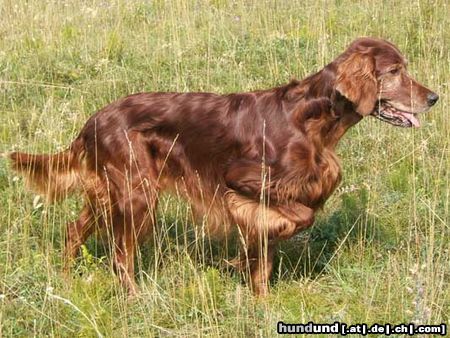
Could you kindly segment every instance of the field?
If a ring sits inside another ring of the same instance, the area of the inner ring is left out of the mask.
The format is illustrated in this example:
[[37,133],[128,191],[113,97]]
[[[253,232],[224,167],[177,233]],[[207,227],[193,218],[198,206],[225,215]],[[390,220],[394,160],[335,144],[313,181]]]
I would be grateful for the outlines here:
[[139,255],[137,278],[141,293],[129,300],[113,276],[108,251],[102,241],[91,238],[69,276],[62,270],[65,223],[75,219],[82,205],[79,196],[51,206],[24,188],[23,181],[10,170],[6,159],[0,158],[0,336],[78,336],[87,337],[192,336],[275,337],[277,321],[292,323],[389,323],[450,324],[450,35],[450,4],[445,0],[354,1],[350,0],[320,1],[200,1],[177,0],[157,1],[71,1],[0,1],[0,151],[56,152],[67,147],[90,115],[111,101],[128,94],[143,91],[210,91],[222,93],[269,88],[315,72],[332,60],[357,36],[379,36],[394,42],[408,58],[410,74],[440,94],[441,100],[422,120],[421,129],[399,129],[372,118],[365,119],[345,136],[338,147],[344,179],[312,228],[281,245],[268,298],[255,300],[241,277],[224,262],[236,252],[232,245],[221,245],[202,237],[201,226],[194,226],[188,205],[175,196],[163,195],[154,245],[143,245]]

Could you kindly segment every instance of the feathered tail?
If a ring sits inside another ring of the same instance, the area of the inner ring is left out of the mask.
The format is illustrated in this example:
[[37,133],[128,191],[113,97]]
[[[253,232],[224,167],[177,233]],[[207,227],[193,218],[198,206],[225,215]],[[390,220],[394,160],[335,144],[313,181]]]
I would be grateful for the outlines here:
[[30,154],[18,152],[10,153],[8,156],[12,164],[12,168],[24,177],[29,188],[37,193],[46,196],[47,200],[53,202],[65,198],[69,194],[80,187],[79,176],[81,156],[83,152],[83,145],[81,139],[76,139],[68,150],[55,154]]

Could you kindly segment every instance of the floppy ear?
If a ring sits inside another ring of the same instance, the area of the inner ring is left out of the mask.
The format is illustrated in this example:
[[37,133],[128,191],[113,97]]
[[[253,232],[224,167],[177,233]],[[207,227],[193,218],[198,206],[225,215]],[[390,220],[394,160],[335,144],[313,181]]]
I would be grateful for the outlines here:
[[378,96],[377,83],[374,73],[375,70],[374,61],[370,55],[359,53],[353,53],[337,66],[337,77],[335,89],[342,95],[346,97],[349,101],[353,103],[356,111],[363,116],[370,114],[373,110]]

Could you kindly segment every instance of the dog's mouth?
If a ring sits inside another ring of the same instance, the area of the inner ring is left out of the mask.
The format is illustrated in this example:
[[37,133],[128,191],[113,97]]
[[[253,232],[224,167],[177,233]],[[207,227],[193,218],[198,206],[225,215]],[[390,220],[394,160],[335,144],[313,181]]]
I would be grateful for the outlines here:
[[417,114],[412,113],[401,110],[396,108],[392,105],[385,101],[381,100],[378,103],[371,115],[372,115],[385,122],[389,123],[393,125],[407,128],[412,127],[420,127],[420,122],[417,117]]

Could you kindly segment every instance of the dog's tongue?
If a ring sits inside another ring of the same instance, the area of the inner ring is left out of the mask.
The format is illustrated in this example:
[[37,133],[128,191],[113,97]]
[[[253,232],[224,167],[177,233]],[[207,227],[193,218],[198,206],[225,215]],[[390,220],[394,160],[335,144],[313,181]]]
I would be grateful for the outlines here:
[[399,112],[402,116],[409,120],[414,127],[420,127],[420,121],[412,114],[404,112]]

